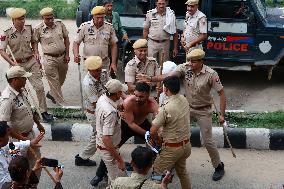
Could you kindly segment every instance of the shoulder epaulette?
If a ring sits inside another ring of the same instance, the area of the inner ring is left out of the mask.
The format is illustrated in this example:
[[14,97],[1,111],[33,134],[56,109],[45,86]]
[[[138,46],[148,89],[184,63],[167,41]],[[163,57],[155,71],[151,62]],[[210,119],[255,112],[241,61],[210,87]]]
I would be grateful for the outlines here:
[[[211,68],[207,66],[206,65],[205,70],[206,72],[210,73],[214,73],[216,71]],[[205,65],[204,64],[204,66],[205,66]]]
[[105,21],[103,22],[106,24],[112,26],[112,23]]
[[9,30],[12,29],[12,26],[6,29],[4,29],[4,33],[5,32]]

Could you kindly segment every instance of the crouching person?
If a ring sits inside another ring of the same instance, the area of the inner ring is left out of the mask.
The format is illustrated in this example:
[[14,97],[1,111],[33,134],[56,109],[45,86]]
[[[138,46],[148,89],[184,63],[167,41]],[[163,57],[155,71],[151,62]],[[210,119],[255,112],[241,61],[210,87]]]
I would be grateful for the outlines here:
[[161,184],[157,184],[156,182],[151,180],[151,178],[149,178],[149,172],[152,167],[153,162],[154,158],[153,152],[148,148],[139,146],[131,153],[132,161],[131,159],[131,164],[133,168],[133,171],[130,177],[120,177],[115,180],[111,186],[111,189],[135,189],[139,188],[140,189],[144,188],[144,189],[148,188],[155,189],[166,189],[168,184],[171,180],[171,175],[168,173],[163,179]]

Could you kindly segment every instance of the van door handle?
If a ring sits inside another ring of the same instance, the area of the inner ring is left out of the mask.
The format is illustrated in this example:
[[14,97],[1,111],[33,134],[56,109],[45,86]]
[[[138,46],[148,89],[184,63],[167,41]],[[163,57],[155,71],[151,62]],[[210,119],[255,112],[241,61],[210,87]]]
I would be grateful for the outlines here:
[[215,21],[211,22],[211,25],[210,30],[213,31],[213,28],[218,27],[219,27],[219,22]]

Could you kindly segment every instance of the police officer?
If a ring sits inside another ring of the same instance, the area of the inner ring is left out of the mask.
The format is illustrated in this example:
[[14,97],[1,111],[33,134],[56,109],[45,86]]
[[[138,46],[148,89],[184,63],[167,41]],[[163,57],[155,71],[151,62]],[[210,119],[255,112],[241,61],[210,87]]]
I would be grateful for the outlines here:
[[[34,53],[33,51],[35,42],[32,38],[32,29],[31,25],[25,24],[25,18],[26,10],[22,8],[15,8],[10,11],[9,16],[12,18],[13,26],[9,27],[1,34],[0,53],[3,58],[12,66],[17,65],[21,66],[27,71],[33,73],[31,77],[28,78],[31,84],[36,92],[37,98],[39,102],[39,107],[42,114],[43,119],[45,122],[49,122],[53,120],[53,116],[47,113],[47,107],[41,71],[41,66],[34,57]],[[16,63],[12,58],[12,54],[6,53],[7,46],[9,46],[16,60]]]
[[178,94],[180,90],[180,85],[179,78],[175,76],[169,76],[163,80],[164,89],[163,89],[168,98],[165,102],[163,106],[160,107],[160,110],[155,119],[153,120],[151,130],[150,128],[151,137],[157,135],[158,129],[162,127],[163,129],[162,135],[163,139],[163,143],[161,151],[157,157],[154,163],[153,167],[153,171],[157,174],[162,175],[165,170],[170,170],[175,169],[180,180],[181,185],[182,189],[187,189],[191,188],[189,177],[186,168],[186,160],[190,155],[191,151],[190,138],[189,113],[189,105],[186,98],[182,95]]
[[[15,138],[19,140],[31,140],[35,138],[35,134],[33,128],[34,123],[36,123],[38,130],[42,133],[46,133],[44,128],[33,113],[24,88],[26,83],[27,78],[31,77],[33,73],[26,72],[23,67],[19,66],[12,66],[6,73],[6,77],[9,84],[4,90],[0,99],[0,121],[6,121],[11,128],[11,137]],[[36,159],[32,153],[28,150],[27,157],[32,168],[35,163]],[[40,152],[39,148],[34,149],[37,156],[40,157]]]
[[45,7],[40,12],[41,17],[42,15],[43,22],[36,26],[34,30],[35,48],[35,56],[39,62],[40,57],[38,50],[38,43],[41,42],[42,49],[44,56],[44,68],[45,74],[49,82],[50,89],[50,93],[48,92],[46,96],[48,98],[54,103],[63,104],[64,102],[63,96],[61,88],[65,80],[68,69],[68,64],[70,60],[69,53],[69,47],[70,43],[69,41],[68,32],[65,26],[61,20],[54,20],[54,16],[53,9],[49,7]]
[[106,94],[102,95],[97,101],[95,114],[97,119],[96,120],[96,127],[97,135],[96,139],[97,145],[97,149],[101,158],[104,162],[107,168],[109,180],[110,183],[120,176],[124,176],[125,165],[124,161],[119,153],[118,148],[121,138],[121,128],[117,109],[117,105],[122,102],[121,98],[123,91],[127,91],[127,86],[122,84],[119,80],[111,79],[105,84],[106,90]]
[[186,51],[187,52],[188,52],[194,49],[202,49],[202,42],[207,39],[207,22],[206,15],[202,13],[202,12],[198,10],[198,6],[199,0],[189,0],[185,3],[187,6],[187,11],[184,25],[184,29],[183,34],[181,40],[182,44]]
[[95,114],[96,104],[99,97],[106,92],[104,85],[106,84],[109,79],[108,74],[106,70],[102,70],[102,59],[98,56],[91,56],[86,59],[85,63],[85,67],[88,72],[85,77],[83,81],[83,93],[85,105],[85,112],[88,120],[91,124],[93,128],[94,132],[90,139],[90,141],[83,151],[75,156],[75,166],[96,166],[96,162],[88,159],[95,154],[96,150],[96,119]]
[[141,74],[145,74],[149,76],[152,76],[159,75],[159,71],[158,64],[155,58],[147,56],[148,47],[148,43],[146,39],[138,39],[133,45],[135,56],[133,59],[128,62],[125,68],[125,82],[127,83],[128,87],[128,91],[132,94],[135,89],[136,79],[136,75],[140,73]]
[[[168,74],[182,77],[185,88],[185,94],[189,103],[190,109],[190,115],[192,119],[196,119],[200,129],[203,142],[208,152],[211,159],[212,164],[215,169],[212,178],[215,181],[220,180],[223,176],[225,172],[223,163],[220,159],[219,153],[215,144],[212,137],[212,111],[211,107],[212,103],[212,97],[210,91],[213,89],[218,92],[220,99],[220,111],[219,122],[222,123],[224,122],[224,118],[226,106],[226,101],[225,92],[218,75],[216,71],[205,65],[203,59],[205,55],[204,51],[200,49],[195,49],[188,53],[186,58],[187,62],[178,66],[174,72]],[[159,76],[152,77],[152,81],[160,81],[168,75],[163,75]],[[150,77],[141,75],[138,79],[146,80],[150,81]]]
[[115,180],[111,186],[111,189],[142,189],[168,189],[167,185],[171,180],[171,175],[168,173],[163,179],[161,184],[157,184],[156,182],[151,180],[151,178],[149,178],[149,173],[152,168],[153,160],[154,162],[154,157],[153,153],[150,148],[139,146],[131,152],[131,164],[133,168],[133,172],[132,172],[130,177],[120,177]]
[[[165,61],[169,60],[170,38],[172,34],[173,36],[174,46],[173,53],[173,57],[177,57],[176,56],[178,52],[178,34],[176,30],[176,20],[174,12],[170,9],[166,8],[168,1],[169,0],[156,0],[156,8],[148,11],[146,15],[146,18],[144,23],[143,38],[148,39],[148,55],[157,59],[158,57],[158,52],[163,50],[164,54],[164,59]],[[166,28],[174,28],[170,30],[170,31],[165,28],[166,24],[168,26],[170,26]],[[166,19],[166,17],[169,21],[169,24]],[[167,14],[171,14],[168,17]],[[170,20],[174,20],[171,23]]]
[[102,0],[102,4],[105,8],[106,9],[105,20],[110,23],[112,23],[114,29],[117,37],[118,38],[118,42],[120,42],[124,40],[128,40],[128,36],[127,33],[123,27],[121,23],[120,17],[118,13],[114,11],[113,10],[113,1],[111,0]]
[[[101,56],[103,63],[103,69],[107,69],[108,71],[115,72],[117,71],[116,58],[117,60],[117,38],[114,29],[110,23],[104,21],[105,13],[105,8],[102,6],[95,6],[91,12],[93,16],[92,20],[84,23],[79,27],[73,46],[74,61],[78,64],[80,60],[79,55],[79,47],[81,42],[84,41],[83,55],[84,59],[90,56]],[[110,45],[111,57],[111,65],[108,55],[109,49]]]

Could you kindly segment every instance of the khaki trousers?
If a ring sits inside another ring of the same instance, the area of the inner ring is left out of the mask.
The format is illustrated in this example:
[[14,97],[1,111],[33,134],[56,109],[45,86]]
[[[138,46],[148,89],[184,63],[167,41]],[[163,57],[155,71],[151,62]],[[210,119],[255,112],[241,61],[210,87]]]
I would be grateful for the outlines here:
[[154,163],[153,168],[154,172],[157,174],[162,175],[166,170],[169,171],[173,169],[175,169],[178,176],[179,177],[182,188],[183,189],[191,189],[191,185],[189,175],[186,168],[186,161],[189,156],[190,156],[191,152],[191,145],[188,141],[188,143],[180,147],[168,147],[163,145],[160,153],[157,157]]
[[97,149],[98,152],[101,158],[104,162],[106,166],[108,174],[108,185],[110,185],[115,179],[119,177],[123,177],[127,176],[125,172],[124,172],[118,168],[118,164],[116,160],[114,158],[109,151],[105,150],[103,150]]
[[164,62],[169,60],[170,41],[171,40],[168,40],[164,42],[159,43],[154,41],[150,39],[148,41],[148,57],[152,57],[156,58],[159,64],[159,59],[158,55],[159,51],[163,51],[164,53]]
[[207,109],[203,110],[191,110],[190,113],[191,119],[197,120],[197,124],[199,125],[203,144],[207,150],[211,159],[211,162],[214,168],[216,168],[221,162],[220,158],[219,153],[215,144],[212,137],[212,111]]
[[42,74],[40,68],[40,66],[36,61],[34,57],[27,62],[19,64],[19,66],[21,66],[26,70],[24,71],[31,72],[32,74],[32,76],[28,78],[29,81],[33,88],[36,92],[37,98],[39,103],[39,107],[41,112],[45,112],[47,111],[47,107],[45,95],[44,87],[42,79]]
[[50,91],[51,97],[52,95],[59,104],[65,103],[64,102],[63,96],[61,88],[66,78],[66,76],[68,69],[68,64],[64,62],[64,56],[66,55],[63,55],[59,57],[54,57],[46,55],[44,55],[44,69],[46,77],[47,80],[50,87]]
[[95,124],[96,121],[95,116],[94,114],[89,114],[91,113],[86,112],[87,119],[89,123],[91,123],[92,128],[93,126],[93,133],[91,137],[90,136],[90,140],[86,147],[84,149],[79,155],[81,158],[86,160],[87,159],[91,157],[95,154],[97,149],[96,146],[96,133],[97,135]]

